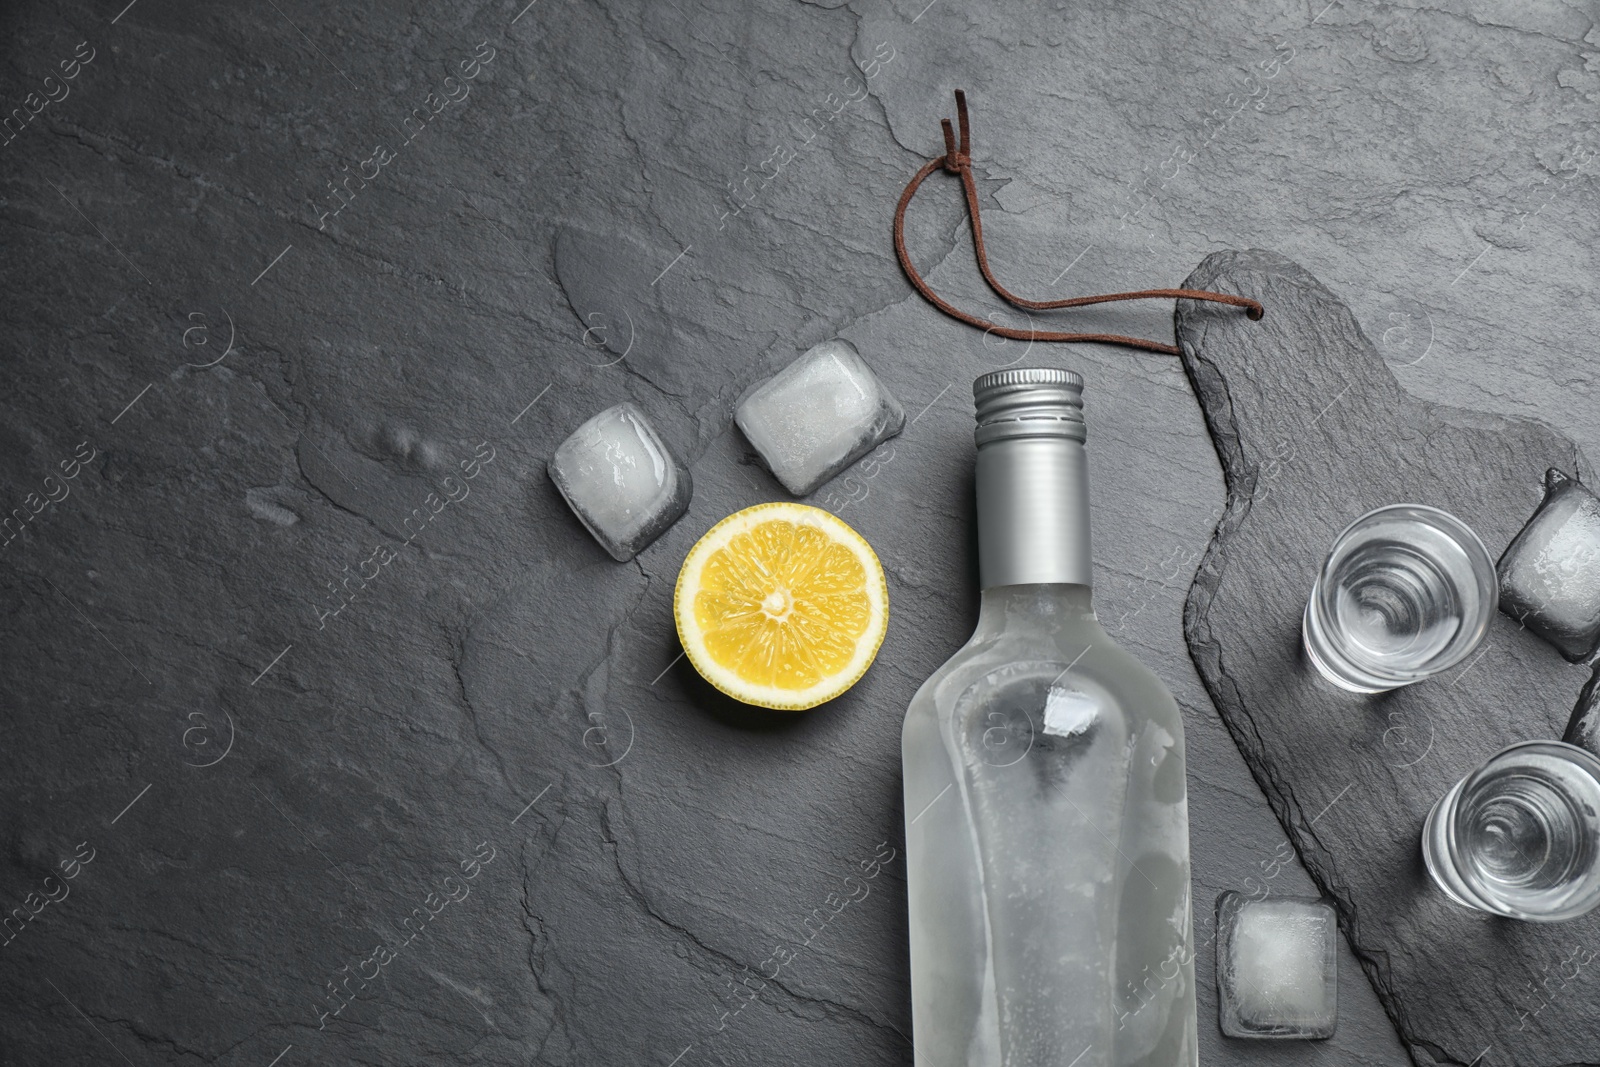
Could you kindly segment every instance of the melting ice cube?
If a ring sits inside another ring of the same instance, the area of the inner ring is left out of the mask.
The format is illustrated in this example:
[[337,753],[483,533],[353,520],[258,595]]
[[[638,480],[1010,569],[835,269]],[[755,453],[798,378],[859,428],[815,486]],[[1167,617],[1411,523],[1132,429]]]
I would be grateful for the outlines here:
[[808,495],[882,442],[900,433],[905,421],[903,408],[881,383],[849,342],[835,339],[816,345],[753,391],[737,406],[736,422],[774,474],[796,497]]
[[1233,891],[1222,893],[1217,902],[1217,963],[1221,1030],[1231,1037],[1326,1038],[1333,1035],[1336,1019],[1337,924],[1334,910],[1327,902],[1313,898],[1274,897],[1255,901]]
[[548,464],[549,476],[579,519],[617,561],[629,560],[669,528],[687,509],[693,492],[689,472],[674,457],[641,410],[629,401],[601,411],[574,431],[557,449]]
[[1570,661],[1583,661],[1600,645],[1600,498],[1576,480],[1553,468],[1545,475],[1545,498],[1519,534],[1511,542],[1499,562],[1500,609],[1552,644]]

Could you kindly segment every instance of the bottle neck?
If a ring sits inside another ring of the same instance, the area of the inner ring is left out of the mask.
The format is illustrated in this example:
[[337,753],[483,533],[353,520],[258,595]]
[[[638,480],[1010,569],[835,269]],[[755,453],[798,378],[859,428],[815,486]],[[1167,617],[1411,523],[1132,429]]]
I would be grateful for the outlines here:
[[973,640],[993,638],[1009,630],[1018,630],[1036,633],[1054,633],[1070,627],[1075,629],[1087,624],[1097,625],[1092,606],[1092,591],[1086,584],[1052,584],[1012,585],[990,587],[982,589],[979,616]]
[[1086,454],[1082,442],[1062,436],[1015,436],[979,445],[976,476],[980,583],[987,601],[989,590],[1005,586],[1066,585],[1089,587],[1092,582]]

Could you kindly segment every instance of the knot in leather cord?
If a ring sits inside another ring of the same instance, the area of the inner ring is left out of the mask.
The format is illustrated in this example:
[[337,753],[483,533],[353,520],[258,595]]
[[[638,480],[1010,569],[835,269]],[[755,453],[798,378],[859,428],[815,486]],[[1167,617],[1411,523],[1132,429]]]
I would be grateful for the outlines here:
[[960,143],[958,148],[949,118],[941,119],[941,123],[946,151],[942,161],[944,169],[949,173],[960,174],[970,172],[970,134],[964,92],[958,90],[956,94],[960,129]]
[[1125,335],[1035,331],[1002,326],[961,310],[935,294],[911,261],[904,239],[905,212],[920,186],[935,171],[941,169],[960,177],[968,207],[978,268],[986,284],[1009,305],[1029,310],[1049,310],[1128,300],[1160,298],[1191,299],[1242,307],[1251,320],[1261,320],[1265,311],[1258,301],[1233,294],[1191,289],[1155,289],[1077,297],[1054,301],[1032,301],[1013,294],[997,281],[989,266],[982,230],[977,187],[971,171],[970,126],[964,91],[955,90],[960,142],[948,119],[941,120],[946,153],[922,167],[906,186],[895,211],[893,230],[894,243],[899,263],[916,291],[937,308],[953,318],[999,336],[1019,340],[1057,342],[1090,342],[1107,343],[1176,355],[1181,353],[1176,346]]

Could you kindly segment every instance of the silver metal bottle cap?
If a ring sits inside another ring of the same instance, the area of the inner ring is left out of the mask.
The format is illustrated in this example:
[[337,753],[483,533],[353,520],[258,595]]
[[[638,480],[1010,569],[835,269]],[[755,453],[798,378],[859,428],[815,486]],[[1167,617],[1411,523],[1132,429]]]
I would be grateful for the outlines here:
[[1082,400],[1083,378],[1073,371],[1045,368],[1027,368],[992,372],[979,377],[973,384],[977,418],[976,441],[979,447],[991,441],[1015,437],[1049,436],[1068,437],[1083,443],[1086,434]]
[[1029,368],[991,372],[975,382],[980,584],[985,588],[1017,584],[1092,584],[1092,563],[1089,535],[1088,488],[1081,376],[1068,370]]

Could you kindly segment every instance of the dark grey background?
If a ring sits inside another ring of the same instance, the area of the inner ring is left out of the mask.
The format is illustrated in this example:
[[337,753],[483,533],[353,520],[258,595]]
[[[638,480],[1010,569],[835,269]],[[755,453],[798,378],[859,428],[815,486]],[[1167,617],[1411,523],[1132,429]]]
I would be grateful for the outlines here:
[[[1190,666],[1179,625],[1181,601],[1224,499],[1217,460],[1177,360],[1102,348],[1004,344],[943,319],[910,292],[891,256],[888,222],[902,183],[932,154],[955,87],[969,90],[990,250],[1007,284],[1036,297],[1175,283],[1214,248],[1266,246],[1299,260],[1349,302],[1406,387],[1426,399],[1543,419],[1597,455],[1592,374],[1595,105],[1600,69],[1589,6],[1504,2],[1431,9],[1357,2],[1049,5],[1028,2],[506,3],[326,8],[296,0],[10,5],[1,15],[3,113],[22,106],[85,40],[95,57],[0,153],[6,355],[0,505],[20,508],[85,440],[96,456],[0,553],[5,603],[0,888],[9,908],[69,888],[0,949],[0,1062],[15,1064],[865,1064],[909,1062],[903,868],[899,855],[814,937],[804,924],[884,842],[901,847],[897,730],[914,687],[964,640],[972,622],[969,381],[983,369],[1022,361],[1071,366],[1087,375],[1099,611],[1109,630],[1159,671],[1186,710],[1205,1059],[1399,1064],[1405,1056],[1352,958],[1342,955],[1340,1034],[1319,1045],[1225,1043],[1215,1026],[1209,903],[1222,888],[1311,889]],[[848,696],[802,717],[753,713],[716,696],[678,657],[669,611],[676,568],[695,537],[729,510],[782,495],[730,421],[738,393],[813,343],[838,334],[853,340],[914,416],[893,450],[817,495],[872,541],[890,574],[893,619],[877,665]],[[625,397],[640,403],[693,470],[697,494],[686,518],[631,564],[608,559],[550,489],[542,464],[578,421]],[[981,307],[954,181],[933,178],[913,214],[913,250],[941,290]],[[319,1030],[327,985],[359,971],[417,907],[440,914]],[[1080,314],[1073,321],[1171,337],[1168,307]],[[329,182],[357,172],[381,145],[394,157],[321,229]],[[453,475],[470,489],[407,547],[404,521]],[[328,584],[356,573],[382,543],[399,552],[341,612]],[[406,115],[470,88],[407,142]],[[457,466],[486,441],[496,458],[468,483]],[[466,83],[459,65],[483,41],[494,56]],[[495,857],[469,881],[460,866],[483,841]],[[81,841],[95,858],[58,880]]]

